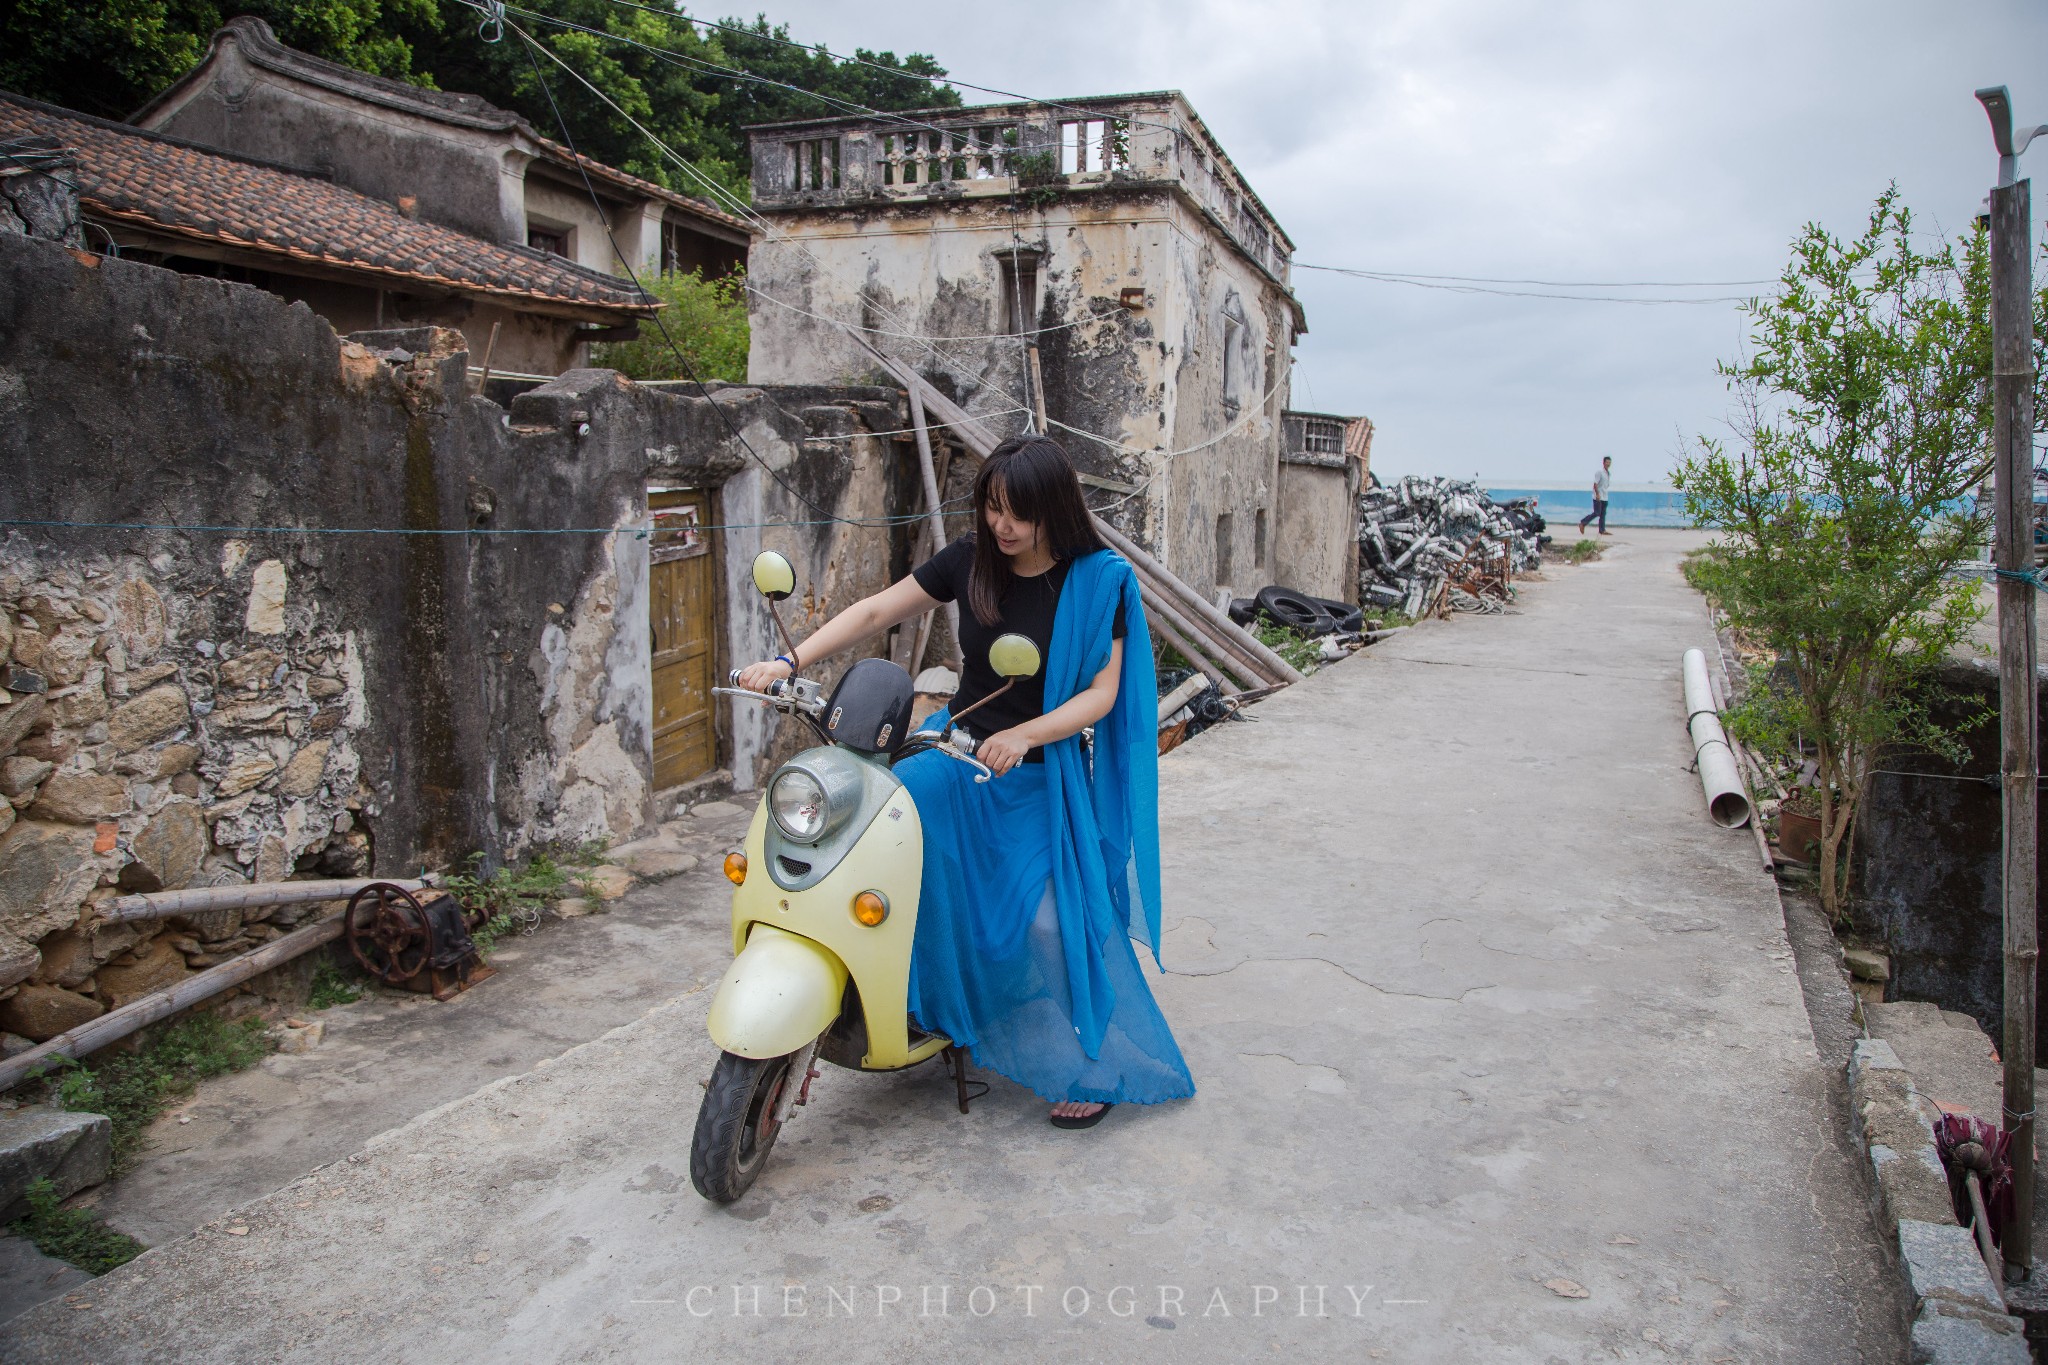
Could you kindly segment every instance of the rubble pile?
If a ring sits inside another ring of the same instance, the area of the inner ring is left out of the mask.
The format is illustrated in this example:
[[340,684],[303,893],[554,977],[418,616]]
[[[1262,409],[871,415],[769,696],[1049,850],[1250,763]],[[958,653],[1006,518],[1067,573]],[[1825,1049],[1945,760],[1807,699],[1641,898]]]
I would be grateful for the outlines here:
[[1397,607],[1412,618],[1458,610],[1497,610],[1511,595],[1511,576],[1540,567],[1543,522],[1528,501],[1498,504],[1472,480],[1407,476],[1392,485],[1369,488],[1359,498],[1360,602],[1368,606]]

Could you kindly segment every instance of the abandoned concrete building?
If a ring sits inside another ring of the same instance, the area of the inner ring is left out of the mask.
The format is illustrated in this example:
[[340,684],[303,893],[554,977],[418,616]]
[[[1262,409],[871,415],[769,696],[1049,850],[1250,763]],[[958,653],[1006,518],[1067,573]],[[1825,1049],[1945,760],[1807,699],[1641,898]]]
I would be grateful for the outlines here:
[[[652,308],[628,285],[613,240],[637,273],[697,269],[713,277],[744,266],[750,237],[746,224],[712,206],[609,167],[539,135],[525,119],[470,95],[429,90],[359,72],[289,48],[259,19],[240,16],[215,33],[205,59],[133,116],[132,125],[176,140],[115,144],[106,133],[123,125],[87,121],[101,136],[67,131],[92,190],[86,206],[123,250],[181,270],[221,275],[305,301],[341,331],[437,324],[461,329],[480,367],[497,325],[493,370],[549,377],[587,362],[591,341],[627,337]],[[169,151],[180,143],[228,154],[232,160],[207,163]]]
[[[1288,282],[1293,245],[1181,94],[1162,93],[774,124],[750,129],[755,209],[769,226],[750,254],[751,377],[760,383],[876,375],[870,344],[914,368],[944,394],[1005,435],[1020,430],[1035,404],[1073,454],[1098,502],[1185,581],[1224,597],[1278,581],[1351,601],[1357,581],[1327,567],[1342,560],[1358,478],[1282,477],[1292,347],[1308,328]],[[956,461],[953,496],[970,470]]]

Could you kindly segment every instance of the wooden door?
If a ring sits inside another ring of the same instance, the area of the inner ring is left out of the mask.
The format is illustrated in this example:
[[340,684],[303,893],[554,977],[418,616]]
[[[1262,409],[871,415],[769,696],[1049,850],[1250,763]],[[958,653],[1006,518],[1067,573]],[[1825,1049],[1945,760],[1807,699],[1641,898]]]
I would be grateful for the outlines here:
[[708,495],[692,489],[649,492],[649,505],[656,521],[650,553],[654,786],[659,790],[677,786],[710,771],[715,764],[716,744],[711,692],[716,661],[714,634],[716,590],[713,557],[707,535],[701,528],[708,523]]

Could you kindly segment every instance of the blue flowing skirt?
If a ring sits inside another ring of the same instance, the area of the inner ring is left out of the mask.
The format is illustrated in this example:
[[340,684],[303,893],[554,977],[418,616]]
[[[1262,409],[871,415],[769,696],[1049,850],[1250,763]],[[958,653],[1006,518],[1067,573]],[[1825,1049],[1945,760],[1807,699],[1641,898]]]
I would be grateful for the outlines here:
[[1091,925],[1101,944],[1113,1003],[1099,1054],[1090,1057],[1074,1023],[1060,925],[1053,901],[1046,768],[1026,763],[985,784],[975,784],[973,769],[941,754],[927,753],[906,760],[894,770],[913,796],[923,828],[925,862],[910,979],[909,1010],[921,1025],[969,1049],[975,1063],[1024,1085],[1051,1102],[1154,1103],[1193,1095],[1195,1086],[1176,1042],[1140,971],[1125,925]]

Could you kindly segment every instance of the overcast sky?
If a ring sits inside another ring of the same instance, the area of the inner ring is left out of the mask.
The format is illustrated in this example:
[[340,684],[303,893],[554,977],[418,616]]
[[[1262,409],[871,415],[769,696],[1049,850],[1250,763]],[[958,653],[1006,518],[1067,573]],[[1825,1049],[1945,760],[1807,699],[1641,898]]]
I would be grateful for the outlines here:
[[[1316,0],[1055,0],[992,7],[914,0],[856,7],[831,0],[776,0],[768,16],[829,47],[930,51],[959,78],[1047,98],[1177,87],[1184,92],[1295,242],[1297,262],[1404,272],[1589,281],[1769,279],[1782,269],[1790,239],[1809,219],[1851,233],[1889,179],[1929,227],[1965,228],[1996,171],[1986,120],[1971,92],[1982,85],[2011,85],[2020,119],[2048,123],[2048,6],[2037,0],[1676,3]],[[1298,348],[1294,406],[1374,418],[1376,472],[1481,473],[1492,483],[1585,482],[1601,454],[1614,455],[1618,484],[1661,482],[1683,433],[1715,430],[1727,403],[1713,361],[1739,351],[1745,322],[1732,306],[1636,306],[1464,295],[1296,270],[1311,329]],[[2048,187],[2048,141],[2025,165]],[[1650,296],[1743,291],[1643,289]]]

